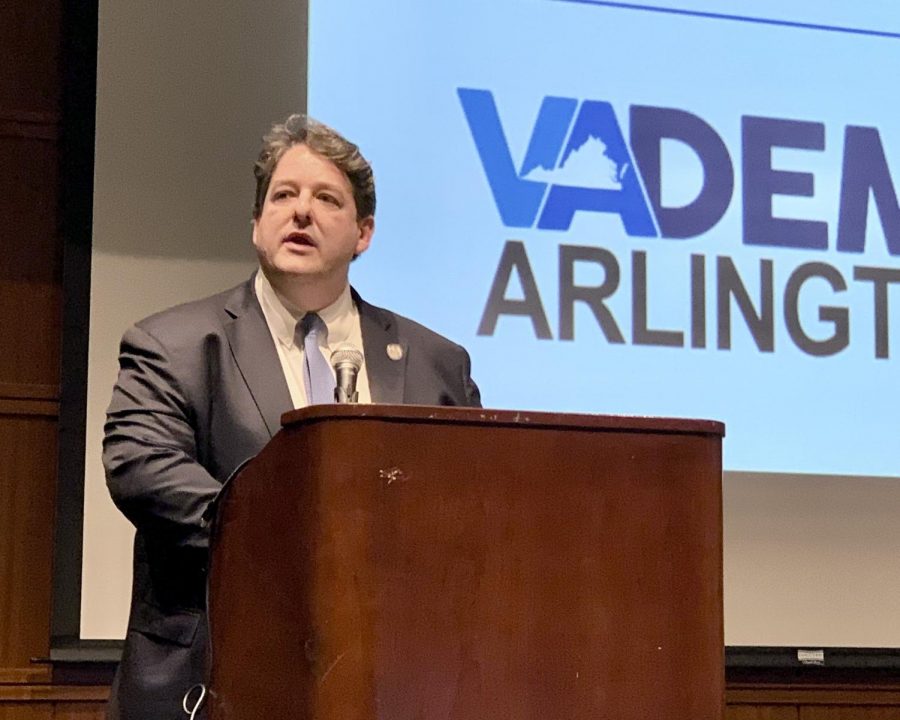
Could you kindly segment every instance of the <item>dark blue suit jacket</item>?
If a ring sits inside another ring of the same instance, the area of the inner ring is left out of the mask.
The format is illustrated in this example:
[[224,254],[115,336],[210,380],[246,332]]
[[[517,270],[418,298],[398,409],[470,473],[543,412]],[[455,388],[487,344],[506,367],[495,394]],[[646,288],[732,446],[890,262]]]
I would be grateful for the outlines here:
[[[224,481],[242,462],[258,453],[280,428],[280,416],[293,407],[274,343],[255,295],[252,279],[232,290],[159,313],[136,324],[122,337],[120,371],[106,419],[103,459],[109,488],[115,503],[136,527],[132,604],[123,656],[114,685],[108,716],[124,720],[181,720],[181,698],[192,685],[205,681],[206,660],[205,589],[209,530],[202,516]],[[359,310],[366,365],[373,403],[479,406],[479,391],[470,376],[470,358],[463,348],[403,317],[366,303],[353,293]],[[405,352],[395,361],[385,351],[389,344],[399,344]]]

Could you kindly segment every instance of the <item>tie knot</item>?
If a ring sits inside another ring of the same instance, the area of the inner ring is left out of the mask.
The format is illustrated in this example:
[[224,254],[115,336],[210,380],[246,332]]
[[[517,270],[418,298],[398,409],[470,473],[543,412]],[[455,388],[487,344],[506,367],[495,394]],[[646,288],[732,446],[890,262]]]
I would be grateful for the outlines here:
[[323,333],[327,333],[327,328],[319,315],[313,312],[305,314],[300,323],[299,328],[304,339],[310,336],[317,337]]

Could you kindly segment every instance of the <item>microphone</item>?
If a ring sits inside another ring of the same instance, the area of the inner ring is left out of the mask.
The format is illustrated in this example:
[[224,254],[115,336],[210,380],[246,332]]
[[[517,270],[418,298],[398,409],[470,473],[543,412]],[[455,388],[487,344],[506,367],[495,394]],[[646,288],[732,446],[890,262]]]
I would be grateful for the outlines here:
[[363,363],[363,353],[350,343],[345,342],[340,344],[331,354],[331,364],[336,372],[335,403],[356,403],[358,399],[358,393],[356,389],[357,377]]

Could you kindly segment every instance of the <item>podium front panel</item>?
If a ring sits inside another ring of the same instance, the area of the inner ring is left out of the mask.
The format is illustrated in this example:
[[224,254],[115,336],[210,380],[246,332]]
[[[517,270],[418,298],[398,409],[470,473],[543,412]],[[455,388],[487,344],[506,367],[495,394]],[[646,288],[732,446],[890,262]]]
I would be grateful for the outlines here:
[[722,610],[721,425],[712,422],[524,414],[476,410],[368,406],[364,408],[314,408],[286,416],[287,426],[227,489],[221,501],[214,540],[210,592],[212,718],[306,718],[318,720],[423,720],[674,719],[722,718],[724,688]]

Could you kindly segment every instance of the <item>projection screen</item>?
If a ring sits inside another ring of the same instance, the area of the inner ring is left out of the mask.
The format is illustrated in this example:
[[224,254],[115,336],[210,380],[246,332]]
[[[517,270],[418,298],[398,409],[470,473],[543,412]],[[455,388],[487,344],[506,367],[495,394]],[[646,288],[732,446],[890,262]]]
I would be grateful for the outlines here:
[[735,2],[692,1],[640,3],[561,0],[366,3],[359,0],[310,0],[309,12],[301,2],[268,2],[143,8],[101,3],[100,18],[81,618],[82,638],[123,638],[129,598],[131,531],[107,498],[99,457],[103,415],[114,378],[117,339],[129,324],[153,311],[237,284],[254,269],[248,230],[253,160],[268,123],[303,108],[357,142],[375,169],[379,201],[373,246],[351,269],[351,281],[367,300],[408,315],[469,348],[486,407],[707,418],[725,421],[725,637],[728,645],[900,648],[898,611],[900,484],[895,452],[897,385],[900,213],[894,178],[900,171],[900,112],[884,81],[898,70],[900,19],[891,3]]

